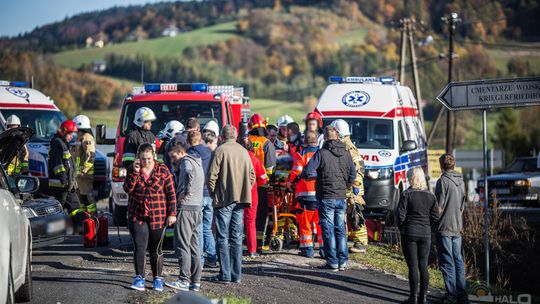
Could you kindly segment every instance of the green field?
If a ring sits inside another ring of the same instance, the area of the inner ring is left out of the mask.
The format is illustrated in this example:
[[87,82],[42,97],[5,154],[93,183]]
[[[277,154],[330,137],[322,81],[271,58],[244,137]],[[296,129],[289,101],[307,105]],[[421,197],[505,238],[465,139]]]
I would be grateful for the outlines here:
[[124,55],[146,54],[158,57],[171,56],[179,55],[187,47],[193,47],[213,44],[219,41],[223,41],[235,36],[236,26],[236,22],[228,22],[180,34],[175,37],[165,37],[145,40],[138,42],[127,42],[116,44],[107,45],[103,48],[88,48],[65,51],[52,55],[54,62],[62,66],[72,68],[78,68],[83,64],[87,64],[97,60],[103,60],[106,54],[114,53]]
[[368,27],[365,27],[345,33],[337,39],[338,42],[343,45],[350,45],[361,44],[363,43],[368,31]]
[[[493,60],[497,69],[506,72],[508,63],[512,58],[519,58],[529,62],[530,67],[531,71],[536,72],[536,74],[540,73],[540,44],[533,44],[539,46],[536,48],[510,49],[499,49],[491,48],[485,49],[489,55]],[[528,45],[525,42],[524,45]]]
[[[254,99],[250,101],[252,113],[260,113],[264,118],[268,117],[271,124],[275,124],[279,116],[286,114],[290,115],[294,119],[302,125],[302,120],[306,114],[303,104],[299,102],[292,102],[264,99]],[[110,109],[112,110],[86,111],[83,113],[90,118],[93,126],[100,124],[104,124],[109,128],[116,128],[120,114],[120,109]]]

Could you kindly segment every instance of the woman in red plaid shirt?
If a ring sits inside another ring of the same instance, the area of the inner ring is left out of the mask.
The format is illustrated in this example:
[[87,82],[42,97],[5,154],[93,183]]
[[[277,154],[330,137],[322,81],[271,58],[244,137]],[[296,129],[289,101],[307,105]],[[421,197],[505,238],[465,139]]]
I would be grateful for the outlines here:
[[155,153],[151,144],[144,144],[139,147],[137,158],[128,172],[124,185],[124,190],[129,194],[128,209],[128,227],[134,243],[134,263],[136,274],[131,288],[137,290],[145,290],[145,264],[146,248],[150,253],[150,260],[153,276],[153,290],[163,291],[163,283],[162,272],[163,264],[162,245],[165,228],[174,224],[176,220],[176,195],[172,176],[168,168],[163,164],[155,161]]

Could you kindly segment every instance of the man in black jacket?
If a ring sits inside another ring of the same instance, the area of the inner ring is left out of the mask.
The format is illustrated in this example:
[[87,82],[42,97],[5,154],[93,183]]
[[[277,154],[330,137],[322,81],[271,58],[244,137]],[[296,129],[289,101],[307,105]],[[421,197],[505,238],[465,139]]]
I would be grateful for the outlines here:
[[320,222],[323,233],[324,247],[324,254],[327,262],[322,268],[334,271],[345,270],[348,259],[348,252],[345,223],[346,199],[346,194],[347,188],[351,186],[355,180],[356,174],[355,166],[350,154],[346,149],[345,145],[339,140],[338,133],[335,127],[331,126],[327,126],[325,130],[325,142],[322,149],[318,150],[303,171],[301,177],[305,179],[316,179],[316,195],[319,202],[319,210]]
[[455,164],[455,160],[453,156],[449,154],[444,154],[439,159],[440,166],[443,173],[437,182],[435,193],[438,202],[437,207],[440,218],[436,225],[437,243],[439,258],[439,263],[445,283],[446,291],[446,298],[449,302],[468,303],[466,288],[465,270],[464,263],[461,251],[461,232],[463,224],[462,215],[464,208],[466,196],[465,188],[462,175],[454,170]]
[[154,135],[151,131],[152,121],[156,121],[156,117],[153,111],[147,107],[142,107],[136,110],[134,121],[135,127],[126,137],[123,146],[122,163],[124,168],[129,168],[135,160],[135,156],[137,155],[138,149],[142,144],[147,143],[153,146],[156,152],[156,140]]
[[49,186],[51,193],[62,205],[68,212],[72,213],[73,219],[74,233],[78,233],[76,228],[80,225],[81,218],[76,213],[80,205],[80,203],[77,192],[77,188],[75,163],[69,148],[69,142],[73,139],[74,135],[78,130],[76,124],[70,120],[66,120],[61,125],[57,132],[51,140],[48,158],[48,164]]

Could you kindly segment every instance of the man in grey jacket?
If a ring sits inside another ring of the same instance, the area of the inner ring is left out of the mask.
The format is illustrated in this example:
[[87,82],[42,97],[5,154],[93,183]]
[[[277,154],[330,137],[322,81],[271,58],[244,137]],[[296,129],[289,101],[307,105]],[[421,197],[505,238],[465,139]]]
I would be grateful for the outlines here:
[[[179,280],[164,284],[170,287],[179,290],[185,290],[200,291],[200,286],[201,274],[200,249],[199,238],[201,226],[203,193],[205,177],[201,158],[191,155],[187,153],[188,145],[180,143],[170,148],[169,153],[172,163],[179,163],[179,171],[177,175],[177,220],[175,226],[173,242],[174,249],[179,261]],[[188,138],[198,136],[200,139],[200,133],[197,131],[189,131]]]
[[236,142],[237,134],[236,128],[231,125],[225,125],[221,131],[222,144],[215,150],[208,172],[208,189],[213,200],[217,237],[217,243],[220,266],[220,274],[208,280],[224,283],[222,284],[240,283],[241,279],[243,223],[243,209],[251,207],[251,190],[255,180],[254,169],[248,151]]
[[462,175],[454,170],[455,164],[455,160],[453,156],[449,154],[444,154],[439,159],[440,166],[443,173],[437,182],[435,192],[438,202],[437,208],[439,213],[440,219],[435,225],[436,228],[439,263],[445,283],[446,291],[445,301],[449,303],[468,303],[466,288],[465,269],[463,258],[461,250],[462,244],[461,232],[463,225],[462,214],[464,207],[466,197],[465,186],[463,180]]

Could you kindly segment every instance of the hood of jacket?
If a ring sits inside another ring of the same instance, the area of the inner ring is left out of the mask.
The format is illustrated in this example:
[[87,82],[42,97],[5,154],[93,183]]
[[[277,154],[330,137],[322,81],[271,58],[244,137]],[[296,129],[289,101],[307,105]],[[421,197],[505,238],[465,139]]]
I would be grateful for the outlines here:
[[211,159],[212,153],[210,149],[207,146],[200,144],[199,145],[193,146],[188,150],[188,155],[197,156],[199,157],[203,164],[207,159],[208,161]]
[[347,153],[346,147],[345,144],[338,140],[329,140],[324,143],[323,148],[324,148],[330,151],[333,155],[337,157],[341,157]]
[[460,187],[464,182],[463,183],[463,178],[461,174],[455,171],[447,171],[442,174],[441,178],[444,178],[452,182],[455,186]]
[[194,155],[186,154],[184,158],[185,160],[191,162],[193,166],[203,167],[202,166],[202,162],[201,158]]

